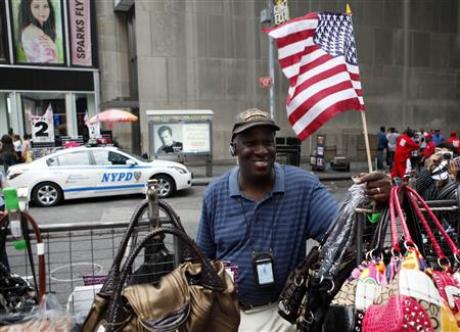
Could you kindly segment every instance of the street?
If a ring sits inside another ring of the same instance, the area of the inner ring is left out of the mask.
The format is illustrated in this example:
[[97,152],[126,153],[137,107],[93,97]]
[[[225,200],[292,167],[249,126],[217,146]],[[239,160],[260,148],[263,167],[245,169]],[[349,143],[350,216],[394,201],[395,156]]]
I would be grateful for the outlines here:
[[[133,195],[129,196],[109,197],[102,198],[69,200],[55,207],[44,208],[36,207],[31,207],[30,212],[39,224],[50,224],[90,222],[120,222],[129,220],[135,208],[143,199],[143,195]],[[202,196],[206,186],[194,186],[189,189],[180,192],[174,197],[166,199],[179,216],[187,232],[190,236],[195,237],[200,216]],[[347,181],[340,181],[336,182],[326,182],[324,183],[337,200],[341,200],[347,188],[351,183]]]

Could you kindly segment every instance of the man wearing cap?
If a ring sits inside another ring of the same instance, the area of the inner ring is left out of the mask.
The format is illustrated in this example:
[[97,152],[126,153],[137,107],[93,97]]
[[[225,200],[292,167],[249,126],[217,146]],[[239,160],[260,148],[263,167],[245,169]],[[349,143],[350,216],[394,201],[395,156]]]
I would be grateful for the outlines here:
[[[338,206],[336,201],[314,175],[299,168],[275,163],[276,152],[275,145],[275,132],[280,129],[262,110],[250,109],[239,114],[233,129],[230,151],[237,159],[239,165],[211,183],[204,193],[202,212],[197,238],[197,243],[209,258],[227,261],[238,268],[237,285],[241,311],[240,331],[295,331],[295,328],[277,314],[277,299],[291,270],[302,261],[306,253],[305,241],[309,238],[320,239],[334,221]],[[388,198],[390,182],[380,172],[363,176],[362,181],[368,181],[368,195],[373,199],[383,201]]]

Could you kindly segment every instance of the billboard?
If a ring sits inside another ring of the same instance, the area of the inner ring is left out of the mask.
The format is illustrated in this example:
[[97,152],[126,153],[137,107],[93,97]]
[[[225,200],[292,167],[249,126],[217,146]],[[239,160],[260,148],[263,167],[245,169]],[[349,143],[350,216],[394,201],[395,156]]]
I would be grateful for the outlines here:
[[25,64],[54,64],[61,65],[65,64],[64,47],[62,0],[10,0],[12,28],[14,39],[14,48],[15,62]]
[[153,126],[153,150],[155,154],[193,153],[210,153],[211,148],[210,135],[210,122],[171,122],[169,123],[155,123]]
[[69,19],[71,59],[72,65],[83,66],[92,66],[91,22],[90,7],[90,0],[68,0],[68,5]]

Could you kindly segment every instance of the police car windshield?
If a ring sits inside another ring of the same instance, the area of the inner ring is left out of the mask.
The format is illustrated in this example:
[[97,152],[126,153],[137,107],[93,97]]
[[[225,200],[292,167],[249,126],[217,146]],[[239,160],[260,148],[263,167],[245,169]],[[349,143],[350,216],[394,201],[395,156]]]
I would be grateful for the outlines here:
[[123,152],[131,157],[140,161],[146,162],[149,161],[149,160],[138,155],[125,151],[123,151]]

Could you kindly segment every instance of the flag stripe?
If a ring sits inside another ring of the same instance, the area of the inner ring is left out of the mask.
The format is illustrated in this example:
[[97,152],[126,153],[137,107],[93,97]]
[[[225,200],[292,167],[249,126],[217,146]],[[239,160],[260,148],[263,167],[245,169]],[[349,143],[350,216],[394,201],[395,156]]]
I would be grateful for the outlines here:
[[309,48],[312,53],[308,53],[301,56],[298,54],[291,56],[291,57],[280,60],[280,65],[288,79],[289,79],[295,75],[298,75],[300,71],[301,65],[305,63],[309,63],[315,60],[326,53],[318,46],[316,45]]
[[269,36],[275,39],[279,39],[285,37],[294,33],[306,30],[315,29],[318,25],[318,17],[316,13],[306,14],[305,16],[290,20],[279,26],[273,29],[269,30]]
[[[300,132],[318,117],[321,113],[324,110],[343,100],[352,99],[357,100],[355,91],[352,89],[347,89],[336,92],[324,98],[312,106],[310,107],[309,111],[305,113],[302,117],[293,124],[293,128],[296,133]],[[357,101],[356,104],[359,105]]]
[[311,37],[314,37],[315,33],[315,29],[308,29],[310,30],[305,30],[298,32],[296,32],[292,34],[282,38],[276,40],[277,45],[278,49],[280,49],[293,43],[303,40],[305,40]]
[[[343,91],[349,91],[350,98],[351,97],[357,98],[356,93],[353,88],[349,80],[338,81],[337,83],[319,91],[305,98],[298,100],[298,107],[292,109],[290,115],[289,113],[288,118],[291,124],[294,124],[307,114],[314,114],[315,105],[319,104],[319,106],[322,106],[321,102],[325,99],[330,98],[330,96],[336,93]],[[302,110],[306,108],[310,111],[306,113]]]
[[[305,82],[297,88],[300,92],[297,93],[292,99],[287,106],[288,118],[292,112],[303,104],[306,100],[322,90],[323,90],[342,82],[346,80],[349,81],[348,73],[341,71],[340,65],[320,74],[310,80]],[[351,82],[348,86],[352,87]]]
[[278,49],[279,58],[280,60],[293,56],[298,56],[303,54],[306,48],[314,45],[313,38],[314,37],[309,37],[309,38],[295,42],[296,43],[291,43],[288,45]]
[[339,102],[333,105],[324,111],[317,117],[315,121],[310,123],[311,124],[307,126],[300,132],[296,133],[299,139],[303,140],[312,134],[317,130],[324,124],[339,113],[348,110],[356,109],[357,105],[356,99],[348,99]]

